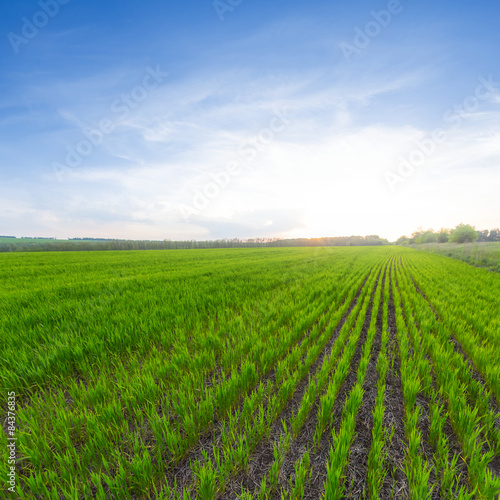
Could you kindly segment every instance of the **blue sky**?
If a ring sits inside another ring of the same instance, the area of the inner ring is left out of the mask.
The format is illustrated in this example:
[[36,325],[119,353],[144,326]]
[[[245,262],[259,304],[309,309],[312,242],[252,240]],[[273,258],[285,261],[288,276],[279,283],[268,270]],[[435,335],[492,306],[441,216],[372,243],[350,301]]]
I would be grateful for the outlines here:
[[500,226],[499,176],[500,170],[500,39],[498,2],[437,2],[408,0],[327,1],[193,0],[189,2],[148,1],[18,0],[0,8],[0,234],[21,236],[100,237],[143,239],[195,239],[379,234],[393,240],[418,228],[452,227],[463,221],[480,229]]

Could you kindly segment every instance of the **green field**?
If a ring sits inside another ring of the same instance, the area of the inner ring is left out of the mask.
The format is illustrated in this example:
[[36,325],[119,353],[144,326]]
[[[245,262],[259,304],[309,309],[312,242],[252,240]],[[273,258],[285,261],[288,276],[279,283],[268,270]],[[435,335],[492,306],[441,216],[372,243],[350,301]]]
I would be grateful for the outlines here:
[[23,244],[42,243],[58,241],[63,241],[61,240],[57,240],[46,238],[16,238],[0,237],[0,243],[20,244],[25,243]]
[[[133,499],[339,498],[496,498],[500,490],[500,333],[500,276],[446,257],[402,247],[315,248],[186,250],[128,252],[0,253],[0,358],[2,422],[0,468],[3,498]],[[7,490],[11,478],[16,492]],[[9,459],[17,459],[11,472]]]
[[441,244],[436,243],[424,244],[417,247],[424,250],[457,259],[461,260],[475,266],[484,268],[494,272],[500,272],[500,243],[496,242],[478,242],[474,243],[457,244],[455,243]]
[[48,238],[18,238],[0,237],[0,244],[21,245],[29,246],[30,245],[50,244],[63,243],[98,243],[107,241],[111,240],[101,240],[97,239],[87,240],[71,240]]

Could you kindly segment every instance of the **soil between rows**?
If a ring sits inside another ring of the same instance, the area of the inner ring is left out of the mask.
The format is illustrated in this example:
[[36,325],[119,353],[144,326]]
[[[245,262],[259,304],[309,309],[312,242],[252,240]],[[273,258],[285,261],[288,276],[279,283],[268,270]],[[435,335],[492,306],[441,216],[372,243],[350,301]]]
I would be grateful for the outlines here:
[[[455,353],[459,354],[463,358],[469,369],[472,378],[484,388],[488,387],[482,375],[476,369],[473,363],[465,352],[460,344],[454,335],[450,335],[450,343],[453,347]],[[500,457],[497,453],[488,465],[489,469],[496,475],[500,475]],[[466,479],[468,475],[467,469],[464,462],[460,461],[458,465],[460,476],[459,485],[466,485]],[[492,393],[488,399],[488,404],[491,411],[500,416],[500,407]],[[439,317],[430,301],[426,296],[419,288],[416,284],[414,278],[410,276],[416,290],[427,302],[439,322]],[[487,444],[488,441],[484,433],[480,433],[484,439],[483,452],[486,453],[491,450]],[[446,435],[449,441],[457,441],[452,430],[450,435],[449,431]],[[431,366],[434,388],[436,383],[433,363],[431,361]],[[454,452],[459,453],[460,448],[457,442],[454,447]],[[497,418],[495,425],[498,430],[500,427],[500,418]],[[447,427],[451,429],[451,425]],[[425,417],[424,422],[425,425]]]
[[372,445],[373,413],[378,392],[378,382],[380,377],[377,367],[377,363],[382,344],[383,316],[383,305],[384,289],[386,285],[386,270],[384,270],[382,279],[381,294],[381,301],[379,305],[376,323],[376,335],[372,347],[370,360],[365,377],[363,388],[363,400],[356,419],[356,425],[355,430],[356,436],[351,447],[349,464],[346,473],[346,485],[347,487],[346,496],[352,498],[360,498],[368,491],[367,476],[369,453]]
[[[332,412],[334,416],[333,421],[336,432],[338,432],[341,424],[341,419],[343,406],[356,382],[357,372],[361,358],[363,348],[366,342],[373,306],[373,300],[380,276],[379,274],[373,288],[361,331],[351,363],[351,368],[338,393]],[[305,492],[304,499],[317,499],[324,493],[324,484],[327,474],[327,462],[329,458],[331,443],[331,435],[332,429],[327,428],[321,438],[320,444],[317,451],[310,453],[312,474],[311,475],[311,481]],[[317,414],[319,409],[317,403],[309,416],[310,424],[300,436],[304,448],[306,442],[312,442],[317,420]],[[290,466],[288,472],[293,474],[293,465],[296,458],[289,460]]]
[[[269,471],[274,459],[273,450],[273,441],[278,441],[283,429],[282,421],[285,420],[288,425],[292,416],[296,414],[307,386],[309,377],[305,375],[296,390],[291,401],[272,426],[269,439],[261,443],[252,456],[248,470],[239,474],[230,482],[221,498],[226,500],[239,498],[244,491],[256,492],[260,486],[261,481]],[[279,489],[288,485],[289,479],[294,473],[294,463],[312,442],[312,437],[315,431],[318,397],[307,419],[298,438],[293,440],[280,472],[280,482],[274,498],[280,498]],[[313,376],[331,350],[347,318],[358,302],[362,288],[361,288],[340,321],[322,352],[309,371],[309,375]],[[314,466],[316,461],[324,463],[326,471],[326,461],[328,454],[324,457],[321,448],[317,454],[311,454],[311,464],[313,468],[313,476],[312,485],[314,485]],[[360,344],[365,341],[359,338],[355,358]],[[317,496],[321,492],[322,481],[317,490]]]
[[407,477],[404,471],[406,457],[405,430],[404,426],[405,418],[404,401],[401,378],[401,361],[399,347],[396,336],[397,329],[391,278],[389,288],[388,321],[388,332],[389,338],[386,351],[391,354],[391,361],[387,374],[384,401],[383,427],[389,429],[394,429],[393,437],[387,448],[387,454],[386,465],[388,472],[381,487],[380,498],[409,499],[409,486]]
[[[221,442],[222,435],[221,430],[221,424],[225,417],[214,424],[209,432],[201,437],[199,444],[189,452],[187,456],[174,466],[167,473],[167,480],[169,485],[173,485],[176,481],[178,491],[182,491],[183,487],[190,488],[194,482],[195,478],[191,469],[191,464],[199,460],[203,460],[203,452],[205,452],[209,458],[213,458],[213,451],[212,446]],[[315,369],[333,343],[337,337],[341,327],[355,305],[368,279],[368,275],[357,291],[347,311],[341,319],[339,326],[335,330],[329,342],[323,349],[318,358],[311,368],[310,371]],[[264,382],[275,379],[275,367],[273,367],[267,375],[259,381]],[[308,377],[304,376],[296,391],[304,390],[306,386]],[[320,320],[320,317],[316,322],[300,340],[298,343],[301,344],[309,335],[314,327]],[[281,425],[282,414],[271,428],[270,440],[273,435],[273,430],[277,425],[277,421]],[[231,491],[231,487],[235,482],[234,478],[226,488],[226,492]],[[243,400],[238,404],[237,414],[241,411],[243,404]],[[287,354],[290,353],[293,346],[291,346]],[[271,447],[271,459],[273,456],[273,452]],[[237,483],[236,488],[242,485]],[[330,308],[325,311],[327,315]],[[252,460],[249,465],[252,467]]]
[[[434,448],[429,445],[429,429],[430,425],[429,406],[429,400],[424,394],[420,393],[417,396],[417,403],[421,409],[421,415],[419,426],[422,431],[422,448],[426,457],[430,464],[432,464],[433,458]],[[443,433],[447,441],[450,452],[448,460],[454,455],[462,456],[462,452],[460,444],[455,434],[448,417],[443,429]],[[469,475],[466,461],[460,458],[456,465],[456,474],[457,479],[456,492],[463,486],[467,492],[470,486],[468,481]],[[455,352],[459,354],[466,362],[470,369],[471,376],[484,387],[485,385],[484,381],[475,369],[473,365],[453,335],[450,335],[450,342],[453,346]],[[429,360],[434,391],[436,395],[438,403],[448,409],[448,403],[440,398],[436,390],[437,384],[434,364],[427,354],[425,354],[426,359]],[[430,475],[429,483],[434,485],[433,498],[439,499],[439,479],[437,479],[433,468]],[[493,474],[498,476],[500,469],[500,457],[497,455],[489,462],[488,467]],[[438,320],[438,316],[428,298],[420,290],[411,276],[411,278],[416,290],[427,302]],[[481,435],[484,440],[483,449],[483,453],[487,453],[490,449],[485,435],[482,432]],[[492,396],[489,400],[489,405],[491,409],[498,408]],[[404,312],[405,321],[409,321]],[[418,329],[418,324],[414,324]]]

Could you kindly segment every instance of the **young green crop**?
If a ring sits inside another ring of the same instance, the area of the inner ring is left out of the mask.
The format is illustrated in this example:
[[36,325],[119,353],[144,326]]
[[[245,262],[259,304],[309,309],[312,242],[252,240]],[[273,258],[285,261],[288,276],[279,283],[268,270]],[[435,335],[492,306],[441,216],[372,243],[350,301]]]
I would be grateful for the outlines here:
[[[381,497],[391,439],[399,439],[385,423],[394,409],[383,404],[387,395],[385,380],[397,368],[391,361],[391,344],[400,349],[406,455],[405,473],[415,497],[437,492],[444,497],[493,496],[500,481],[495,466],[500,448],[498,419],[500,348],[499,276],[436,256],[399,247],[366,248],[321,248],[247,249],[0,255],[0,404],[5,412],[8,392],[16,392],[16,496],[20,498],[191,498],[220,498],[231,481],[248,474],[257,450],[284,429],[280,437],[267,445],[274,453],[259,476],[255,490],[241,489],[241,495],[265,498],[282,494],[301,499],[323,482],[329,487],[312,495],[341,495],[357,423],[365,374],[377,363],[378,380],[372,409],[373,427],[365,465],[369,497]],[[332,410],[353,367],[355,351],[361,353],[353,390],[349,392],[339,432],[332,434]],[[308,481],[318,462],[318,444],[332,446],[333,454],[323,459],[321,477]],[[7,477],[7,433],[0,433],[0,476]],[[297,460],[288,455],[292,445],[303,439],[306,421],[311,433]],[[428,401],[429,431],[424,430],[419,401]],[[371,303],[373,308],[368,332],[360,333]],[[383,291],[381,271],[390,262],[392,281],[387,275]],[[294,472],[292,483],[283,478],[283,467]],[[387,327],[389,313],[396,317],[397,329]],[[468,487],[458,476],[461,466],[467,472]],[[461,451],[452,452],[451,432]],[[373,352],[375,337],[380,338],[380,352]],[[382,308],[382,325],[377,323],[377,308]],[[388,298],[392,287],[395,305]],[[181,474],[190,469],[189,480]]]

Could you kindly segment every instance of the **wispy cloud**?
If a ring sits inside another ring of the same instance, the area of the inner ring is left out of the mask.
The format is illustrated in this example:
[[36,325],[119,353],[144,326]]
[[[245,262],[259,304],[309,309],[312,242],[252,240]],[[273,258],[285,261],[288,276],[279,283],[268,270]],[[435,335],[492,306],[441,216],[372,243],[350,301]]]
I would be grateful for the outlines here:
[[[463,127],[449,131],[449,136],[396,193],[389,190],[383,174],[443,122],[443,113],[470,93],[484,69],[500,80],[500,72],[488,34],[476,31],[473,37],[482,48],[481,53],[467,53],[457,27],[470,26],[468,18],[449,8],[413,4],[348,65],[338,47],[377,5],[366,5],[366,14],[350,4],[319,2],[314,11],[297,2],[278,7],[258,0],[221,24],[209,6],[187,15],[188,7],[172,11],[158,5],[154,17],[148,5],[132,14],[121,4],[114,27],[96,15],[95,4],[73,4],[37,37],[20,59],[11,54],[1,69],[4,92],[0,93],[0,170],[2,174],[0,222],[7,232],[69,236],[95,236],[151,238],[197,238],[279,236],[314,236],[375,233],[394,238],[419,225],[453,225],[463,219],[479,225],[489,221],[479,209],[486,195],[496,198],[494,187],[499,165],[499,96],[493,92],[477,109],[463,114]],[[114,124],[60,183],[52,167],[54,162],[65,164],[68,146],[74,148],[106,119]],[[238,162],[241,168],[229,184],[187,220],[178,207],[192,204],[193,197],[229,165]],[[116,112],[117,106],[143,81],[148,67],[157,67],[169,75],[143,99],[128,105],[128,112]],[[278,109],[288,117],[286,127],[271,136],[266,131]],[[259,138],[263,136],[255,155],[243,155],[244,146]],[[485,183],[481,193],[470,192],[471,179]],[[99,6],[99,13],[111,15],[105,6]],[[488,210],[500,211],[492,201]]]

